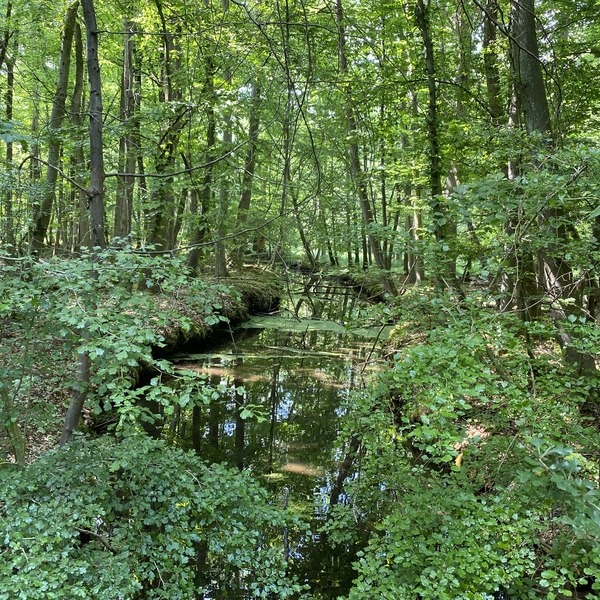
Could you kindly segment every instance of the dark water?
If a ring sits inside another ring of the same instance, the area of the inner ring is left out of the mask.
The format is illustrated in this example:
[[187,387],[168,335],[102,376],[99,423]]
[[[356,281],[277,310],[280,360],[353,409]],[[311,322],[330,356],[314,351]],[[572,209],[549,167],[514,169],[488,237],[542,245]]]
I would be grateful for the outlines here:
[[315,532],[310,543],[289,542],[290,561],[301,580],[309,584],[317,598],[336,598],[346,592],[353,578],[352,563],[356,547],[331,547],[318,529],[326,520],[330,504],[345,501],[339,490],[340,480],[352,474],[353,465],[343,462],[353,441],[340,435],[340,419],[345,414],[350,390],[361,385],[377,367],[377,345],[388,333],[378,329],[353,329],[361,305],[353,291],[327,282],[311,280],[290,287],[288,296],[280,313],[254,318],[232,333],[226,341],[206,353],[179,357],[178,366],[207,374],[213,387],[220,388],[219,397],[177,424],[181,441],[209,460],[226,461],[239,468],[251,470],[273,494],[274,501],[303,515]]

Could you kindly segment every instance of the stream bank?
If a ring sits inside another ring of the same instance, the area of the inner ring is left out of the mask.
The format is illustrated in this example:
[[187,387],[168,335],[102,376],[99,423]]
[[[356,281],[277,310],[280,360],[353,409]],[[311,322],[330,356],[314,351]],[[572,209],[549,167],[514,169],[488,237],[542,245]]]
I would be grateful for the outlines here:
[[194,299],[183,289],[177,296],[168,298],[164,302],[169,302],[174,315],[171,321],[158,330],[164,339],[161,346],[153,346],[154,357],[167,357],[188,348],[210,343],[210,338],[225,327],[232,327],[246,320],[253,314],[271,313],[279,308],[283,288],[281,277],[272,271],[258,268],[247,268],[241,273],[237,273],[224,280],[213,282],[222,287],[213,306],[214,314],[207,314],[206,309],[196,310]]

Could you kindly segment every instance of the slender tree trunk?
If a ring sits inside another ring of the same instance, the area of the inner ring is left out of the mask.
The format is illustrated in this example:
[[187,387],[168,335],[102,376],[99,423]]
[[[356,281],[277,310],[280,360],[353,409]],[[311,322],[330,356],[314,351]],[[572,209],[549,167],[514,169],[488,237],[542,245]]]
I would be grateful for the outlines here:
[[[350,169],[357,187],[358,199],[369,242],[369,248],[373,255],[377,267],[382,270],[387,270],[383,253],[378,239],[374,232],[369,230],[375,221],[361,164],[358,142],[358,131],[351,92],[349,84],[345,83],[346,101],[346,121],[348,132],[349,144],[348,148],[350,159]],[[345,19],[342,0],[336,0],[336,17],[338,32],[338,63],[340,75],[344,80],[348,77],[348,69],[346,51]],[[391,295],[396,295],[397,291],[394,284],[389,276],[384,276],[383,281],[385,291]]]
[[292,75],[292,66],[290,36],[290,20],[289,1],[285,0],[283,14],[279,0],[276,0],[275,4],[281,33],[283,61],[285,70],[286,88],[285,104],[282,127],[282,164],[281,197],[279,211],[279,233],[271,259],[273,263],[281,258],[281,254],[287,234],[285,222],[285,218],[292,181],[292,172],[291,165],[293,144],[296,132],[295,123],[292,117],[292,112],[295,102],[295,96],[296,92]]
[[[219,198],[216,222],[217,238],[215,248],[215,276],[218,278],[227,277],[228,273],[227,268],[227,260],[224,240],[226,233],[226,221],[229,210],[230,196],[230,185],[227,173],[222,173],[220,181]],[[229,152],[231,148],[233,140],[232,123],[232,118],[230,109],[226,106],[223,121],[223,153]],[[223,71],[223,80],[229,89],[231,86],[232,78],[230,69],[227,65]],[[229,9],[229,0],[222,0],[222,7],[225,15]]]
[[[446,209],[443,199],[442,176],[438,122],[438,97],[433,40],[431,34],[430,11],[430,0],[417,0],[415,13],[416,21],[423,41],[427,78],[427,84],[429,93],[427,119],[427,131],[429,147],[429,179],[431,199],[430,204],[434,223],[435,237],[437,242],[449,241],[450,226]],[[449,255],[443,261],[441,272],[442,276],[454,282],[456,274],[455,257]]]
[[[389,203],[395,194],[393,188],[388,199],[387,163],[388,153],[385,135],[382,135],[379,147],[380,152],[379,165],[379,189],[381,201],[381,222],[385,229],[388,233],[384,241],[382,251],[385,268],[390,271],[392,265],[393,243],[390,237],[392,217],[391,218]],[[385,95],[383,94],[379,109],[379,126],[382,131],[386,128],[387,110]]]
[[76,22],[74,35],[75,47],[75,79],[71,107],[71,118],[76,134],[76,140],[74,154],[72,158],[72,178],[78,182],[80,187],[72,186],[71,199],[71,206],[75,207],[77,216],[74,247],[77,251],[83,246],[91,247],[89,219],[89,213],[87,203],[87,195],[84,188],[85,183],[83,174],[85,170],[84,135],[82,128],[83,82],[84,84],[84,60],[82,34],[80,26]]
[[[141,119],[136,118],[131,125],[133,129],[131,133],[133,146],[136,157],[137,175],[136,179],[137,181],[138,205],[143,206],[147,203],[149,195],[149,190],[145,174],[144,154],[142,151]],[[132,45],[133,59],[133,69],[134,83],[137,95],[135,99],[136,105],[135,109],[138,114],[141,112],[142,96],[142,82],[143,84],[142,69],[143,65],[141,52],[137,52],[135,44]],[[143,220],[141,210],[138,220],[139,231],[143,231]],[[134,216],[132,213],[132,221]]]
[[[422,188],[420,184],[415,185],[414,191],[412,182],[407,182],[404,187],[404,195],[407,201],[407,211],[405,219],[405,227],[408,237],[404,259],[404,269],[409,284],[417,285],[425,278],[423,263],[418,247],[422,229],[422,213],[421,204]],[[413,117],[416,121],[419,114],[418,98],[416,92],[410,92],[410,109]],[[411,141],[405,132],[400,140],[404,150],[411,150]],[[420,170],[413,158],[412,179],[417,182],[420,180]]]
[[175,217],[173,221],[173,225],[169,233],[169,247],[173,248],[176,246],[183,223],[183,216],[185,212],[187,202],[189,195],[188,190],[184,188],[179,194],[179,198],[175,207]]
[[33,140],[32,147],[32,158],[30,170],[30,178],[33,184],[39,184],[41,177],[41,163],[39,159],[39,142],[38,142],[40,126],[39,122],[40,116],[39,103],[40,105],[40,96],[37,84],[33,87],[33,109],[31,131]]
[[207,164],[201,186],[197,196],[198,201],[194,210],[190,210],[193,221],[194,233],[192,239],[192,247],[188,259],[188,267],[192,273],[196,273],[202,252],[200,244],[205,242],[208,231],[208,225],[207,216],[211,206],[213,175],[214,166],[213,164],[216,140],[215,96],[214,85],[214,67],[212,59],[209,55],[205,62],[205,77],[203,91],[207,99],[206,104],[206,115],[207,119],[206,132],[206,147],[204,155]]
[[498,4],[498,0],[487,0],[485,9],[483,13],[483,48],[484,70],[488,103],[488,106],[494,125],[499,126],[505,116],[503,106],[500,83],[500,75],[498,63],[497,44],[497,30],[496,25],[499,9]]
[[[239,201],[236,222],[236,230],[239,232],[246,226],[251,202],[254,176],[256,165],[257,143],[260,120],[260,90],[257,83],[253,83],[251,94],[249,114],[248,147],[244,171],[241,184],[241,193]],[[245,250],[246,236],[242,236],[238,241],[238,247],[234,257],[234,263],[236,267],[242,267]]]
[[418,252],[415,247],[418,242],[420,233],[422,226],[420,209],[412,208],[406,217],[406,222],[405,227],[409,237],[405,259],[405,267],[408,282],[415,285],[420,283],[423,277],[422,261]]
[[135,24],[128,18],[124,19],[124,32],[123,64],[121,77],[120,106],[120,118],[123,129],[119,142],[119,172],[126,173],[118,178],[117,185],[115,216],[113,234],[115,238],[127,239],[131,233],[134,187],[135,180],[136,152],[134,134],[131,122],[135,115],[135,80],[133,66],[133,37],[135,33]]
[[[12,186],[9,186],[4,195],[4,210],[3,239],[11,248],[11,252],[15,252],[16,239],[15,230],[15,225],[13,211],[13,201]],[[7,78],[6,97],[5,95],[6,107],[6,121],[11,122],[13,118],[14,98],[14,70],[15,62],[18,50],[18,39],[15,33],[14,40],[14,51],[12,56],[6,60]],[[10,141],[6,141],[6,170],[9,174],[10,179],[13,180],[13,143]]]
[[[93,0],[81,0],[86,28],[88,76],[90,92],[89,108],[90,122],[89,128],[90,146],[90,176],[87,193],[90,215],[91,242],[94,249],[106,249],[104,222],[104,163],[102,133],[102,92],[98,52],[98,34]],[[90,358],[88,353],[84,351],[78,355],[77,378],[72,393],[70,405],[64,423],[60,444],[62,446],[72,440],[78,425],[87,394],[90,376]],[[84,342],[89,339],[90,332],[85,329],[83,338]],[[90,299],[94,306],[96,299],[93,295]],[[92,270],[90,277],[95,276]]]
[[[168,125],[159,142],[159,152],[155,161],[155,172],[165,175],[174,170],[179,142],[179,135],[185,126],[188,118],[186,108],[177,106],[181,96],[181,91],[175,80],[175,74],[181,70],[181,50],[175,42],[173,34],[168,32],[167,23],[164,15],[161,0],[154,0],[161,21],[163,42],[163,59],[164,63],[163,84],[158,98],[165,104],[171,104],[167,113],[175,110],[175,116]],[[153,193],[151,219],[149,225],[148,241],[157,251],[170,250],[175,216],[175,204],[173,190],[174,178],[169,177],[160,180],[158,187]]]
[[[224,240],[226,233],[226,225],[227,215],[229,211],[230,197],[230,183],[227,173],[221,173],[218,206],[217,205],[216,228],[217,238],[215,246],[215,276],[219,278],[228,277],[226,250]],[[226,106],[223,118],[223,155],[231,150],[233,140],[232,123],[232,118],[230,109]],[[232,78],[230,69],[227,65],[223,72],[223,80],[229,89],[231,86]],[[222,0],[223,12],[227,12],[229,5],[229,0]]]
[[302,223],[297,197],[298,191],[296,190],[291,190],[290,196],[294,210],[294,214],[296,218],[296,224],[301,240],[304,249],[312,271],[317,270],[317,261],[311,249],[309,240],[306,235],[306,232]]
[[2,36],[0,39],[0,70],[5,62],[10,40],[15,33],[15,32],[11,30],[10,23],[11,25],[12,11],[13,7],[12,0],[8,0],[6,5],[5,20],[4,18],[5,28]]
[[65,115],[66,100],[68,89],[71,55],[71,50],[79,2],[76,0],[67,10],[64,25],[59,64],[58,79],[50,119],[50,136],[45,184],[38,207],[38,213],[35,218],[31,232],[31,245],[34,250],[39,250],[43,248],[50,221],[55,194],[55,190],[59,165],[61,144],[60,131]]
[[[84,404],[89,390],[90,372],[91,364],[88,352],[81,352],[78,357],[76,382],[71,391],[71,399],[68,411],[63,425],[63,429],[59,445],[63,446],[73,440],[76,431],[78,427]],[[86,340],[90,336],[86,336]]]
[[90,214],[91,243],[93,248],[105,249],[106,245],[104,219],[104,182],[105,178],[103,144],[103,114],[101,76],[98,55],[98,33],[93,0],[82,0],[82,5],[86,29],[87,45],[87,62],[90,97],[89,102],[90,123],[89,127],[90,147],[90,177],[87,191]]

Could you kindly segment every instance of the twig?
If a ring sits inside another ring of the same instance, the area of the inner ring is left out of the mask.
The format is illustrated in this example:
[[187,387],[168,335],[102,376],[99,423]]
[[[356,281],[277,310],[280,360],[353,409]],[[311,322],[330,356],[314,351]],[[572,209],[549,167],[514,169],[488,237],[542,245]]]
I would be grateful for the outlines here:
[[108,550],[114,554],[118,554],[117,550],[112,547],[109,542],[96,532],[86,529],[74,526],[75,530],[80,532],[94,537],[100,541]]
[[378,341],[383,331],[387,325],[384,322],[380,328],[375,339],[367,357],[366,358],[361,368],[360,372],[360,376],[362,376],[366,367],[369,362],[374,351]]

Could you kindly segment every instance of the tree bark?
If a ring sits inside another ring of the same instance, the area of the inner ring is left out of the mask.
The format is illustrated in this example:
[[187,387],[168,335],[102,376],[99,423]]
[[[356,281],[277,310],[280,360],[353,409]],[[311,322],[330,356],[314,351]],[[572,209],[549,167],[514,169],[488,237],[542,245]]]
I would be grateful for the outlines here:
[[[78,357],[76,382],[72,388],[70,405],[63,425],[63,429],[59,445],[63,446],[73,440],[76,429],[77,430],[89,387],[91,363],[88,352],[81,352]],[[83,338],[87,340],[89,336]]]
[[2,37],[0,40],[0,70],[5,61],[8,50],[10,40],[12,36],[15,32],[11,31],[10,23],[12,15],[12,9],[13,7],[12,0],[8,0],[6,7],[5,18],[4,20],[5,24],[5,29]]
[[514,73],[526,130],[530,134],[536,132],[551,138],[551,122],[537,41],[535,13],[535,0],[511,0],[512,20],[512,56]]
[[197,273],[201,252],[201,244],[205,241],[208,231],[208,225],[207,216],[210,209],[212,194],[213,173],[214,167],[213,162],[215,150],[216,136],[215,102],[214,85],[214,67],[212,59],[209,55],[205,63],[205,78],[203,92],[207,95],[206,108],[206,114],[207,118],[205,158],[206,166],[201,187],[197,195],[197,202],[190,210],[193,219],[194,232],[192,240],[192,247],[188,259],[188,267],[192,273]]
[[[13,212],[13,200],[12,187],[9,187],[4,194],[4,214],[3,239],[10,247],[12,252],[16,251],[16,243],[15,226]],[[6,102],[6,108],[5,113],[7,122],[12,122],[14,105],[14,69],[16,57],[18,53],[18,38],[15,34],[14,39],[14,51],[12,56],[6,60],[7,79],[5,100]],[[9,173],[9,178],[13,179],[13,145],[12,141],[6,141],[6,168]],[[2,63],[0,61],[0,68]]]
[[80,26],[76,22],[74,35],[75,49],[75,78],[71,106],[71,119],[76,131],[76,141],[74,154],[72,158],[72,178],[79,183],[80,187],[72,186],[71,197],[71,204],[75,209],[77,216],[75,236],[73,247],[77,250],[84,246],[91,247],[89,217],[87,195],[83,188],[85,184],[83,173],[85,169],[84,136],[82,129],[82,107],[84,72],[84,61],[82,34]]
[[[238,205],[236,220],[236,230],[239,232],[246,226],[251,202],[254,176],[256,165],[257,143],[260,120],[260,113],[259,109],[261,100],[260,95],[260,89],[257,83],[253,83],[251,93],[249,113],[248,148],[241,185],[241,193]],[[234,255],[234,263],[236,267],[242,267],[245,251],[245,245],[246,237],[242,236],[238,241],[238,247]]]
[[499,126],[504,117],[503,104],[501,98],[500,75],[498,63],[497,46],[497,30],[496,25],[499,8],[498,5],[498,0],[487,0],[485,9],[483,12],[483,48],[484,70],[488,103],[488,108],[493,121],[494,125]]
[[[187,122],[187,109],[178,104],[181,98],[181,91],[174,81],[175,75],[181,68],[181,52],[175,41],[173,34],[168,31],[161,1],[155,0],[162,28],[164,69],[163,76],[163,83],[160,93],[160,100],[165,104],[170,104],[168,113],[174,111],[175,115],[164,132],[159,142],[159,152],[155,160],[155,172],[162,174],[167,174],[174,169],[179,143],[179,135]],[[175,217],[175,204],[173,190],[173,177],[162,178],[157,188],[153,193],[151,219],[148,232],[148,242],[158,251],[170,250],[174,246],[173,233]]]
[[[565,361],[582,373],[591,373],[596,371],[595,358],[588,352],[583,352],[577,349],[577,340],[565,328],[570,314],[576,313],[580,308],[560,302],[573,296],[573,278],[572,269],[563,256],[567,237],[563,211],[560,207],[547,206],[538,217],[539,232],[548,239],[537,253],[537,295],[546,299],[551,305],[550,314],[557,330],[557,339],[565,354]],[[536,150],[547,147],[552,138],[551,122],[537,40],[535,10],[535,0],[511,0],[513,41],[512,48],[513,67],[517,86],[517,90],[526,130],[530,134],[540,133],[543,138],[542,143],[533,144]],[[535,155],[532,164],[541,168]],[[530,270],[528,276],[533,274]]]
[[[424,0],[417,0],[415,15],[417,25],[423,40],[429,98],[427,116],[427,132],[429,147],[429,163],[430,205],[434,223],[435,238],[437,242],[449,241],[453,227],[451,223],[443,200],[442,173],[438,124],[438,96],[434,50],[433,42],[431,34],[430,11],[430,0],[425,5]],[[451,252],[444,251],[441,270],[441,275],[454,282],[456,278],[456,259]]]
[[[377,237],[371,228],[375,221],[361,164],[358,142],[358,130],[349,85],[344,83],[346,95],[346,121],[349,142],[348,149],[350,161],[350,169],[356,185],[359,203],[369,243],[369,247],[372,253],[377,267],[383,271],[387,271],[384,255]],[[348,69],[346,51],[346,40],[343,5],[341,0],[336,0],[336,19],[338,31],[338,62],[340,75],[345,80],[348,76]],[[388,275],[383,277],[384,290],[391,295],[397,295],[396,287]]]

